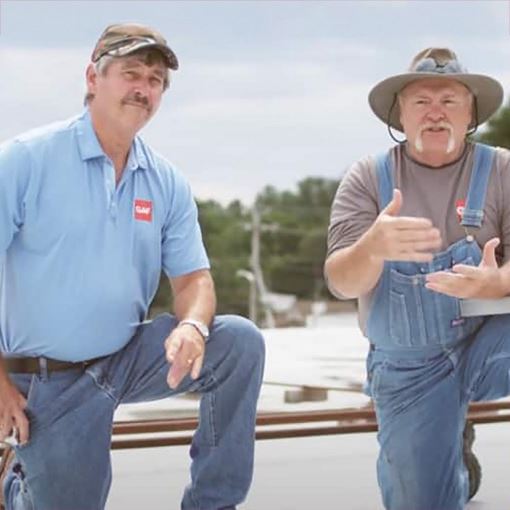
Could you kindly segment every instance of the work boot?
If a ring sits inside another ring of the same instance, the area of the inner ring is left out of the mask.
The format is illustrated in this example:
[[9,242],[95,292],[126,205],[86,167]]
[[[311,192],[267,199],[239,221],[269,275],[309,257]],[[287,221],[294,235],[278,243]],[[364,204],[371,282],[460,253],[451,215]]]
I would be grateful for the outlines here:
[[475,430],[472,422],[466,420],[466,422],[463,434],[463,458],[465,466],[468,472],[469,486],[469,493],[468,500],[471,500],[478,491],[481,484],[482,473],[481,466],[477,458],[473,452],[472,449],[475,438]]

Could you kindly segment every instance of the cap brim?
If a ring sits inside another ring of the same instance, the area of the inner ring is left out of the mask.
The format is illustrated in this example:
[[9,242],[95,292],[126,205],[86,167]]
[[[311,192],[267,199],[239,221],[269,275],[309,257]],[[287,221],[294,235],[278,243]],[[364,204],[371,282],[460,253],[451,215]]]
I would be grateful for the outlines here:
[[498,110],[503,101],[504,93],[503,88],[498,81],[486,75],[472,74],[452,74],[422,73],[406,73],[390,77],[380,82],[371,89],[368,99],[370,107],[377,117],[387,124],[399,131],[404,131],[400,121],[400,111],[396,96],[405,86],[414,81],[427,78],[455,80],[467,86],[475,96],[477,101],[477,110],[478,124],[482,124]]
[[156,49],[160,51],[164,57],[166,62],[167,67],[173,70],[177,70],[179,66],[178,60],[174,52],[167,46],[156,42],[146,41],[140,41],[135,44],[132,43],[124,49],[119,47],[115,52],[116,56],[120,56],[118,57],[129,55],[138,51],[142,49],[151,47]]

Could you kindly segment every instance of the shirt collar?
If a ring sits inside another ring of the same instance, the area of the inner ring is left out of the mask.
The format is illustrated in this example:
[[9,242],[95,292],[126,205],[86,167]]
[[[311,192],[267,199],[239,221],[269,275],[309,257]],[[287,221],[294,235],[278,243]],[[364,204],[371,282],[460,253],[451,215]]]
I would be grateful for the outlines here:
[[87,108],[78,119],[76,130],[78,142],[79,150],[83,161],[100,157],[106,157],[101,147],[93,128],[89,110]]
[[[78,119],[76,128],[79,150],[83,161],[106,156],[98,140],[95,132],[93,128],[89,110],[87,108]],[[134,171],[140,168],[145,170],[148,169],[148,161],[142,146],[143,142],[137,136],[133,142],[128,157],[126,168]]]
[[140,169],[147,170],[149,165],[148,166],[148,161],[143,147],[143,143],[137,135],[134,140],[129,154],[127,163],[126,168],[133,170]]

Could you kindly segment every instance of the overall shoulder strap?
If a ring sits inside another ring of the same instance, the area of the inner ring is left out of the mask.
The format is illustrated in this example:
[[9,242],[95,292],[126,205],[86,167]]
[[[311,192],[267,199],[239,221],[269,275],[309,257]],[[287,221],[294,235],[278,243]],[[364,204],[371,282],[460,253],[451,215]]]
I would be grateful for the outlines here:
[[487,188],[493,164],[495,149],[487,145],[476,143],[474,149],[473,164],[468,193],[461,223],[464,227],[474,227],[478,228],[482,225],[484,207]]
[[379,202],[380,210],[384,209],[392,199],[393,195],[394,182],[393,175],[393,171],[392,150],[390,150],[377,156],[376,157],[376,170],[378,182]]

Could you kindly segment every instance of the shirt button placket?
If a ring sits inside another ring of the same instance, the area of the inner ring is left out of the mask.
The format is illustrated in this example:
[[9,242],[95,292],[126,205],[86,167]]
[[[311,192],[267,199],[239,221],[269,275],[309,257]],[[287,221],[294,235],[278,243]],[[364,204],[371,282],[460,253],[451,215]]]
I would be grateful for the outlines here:
[[116,192],[115,183],[115,173],[114,168],[112,164],[109,160],[106,160],[104,168],[105,183],[107,191],[108,203],[108,209],[110,216],[111,220],[115,220],[117,216]]

